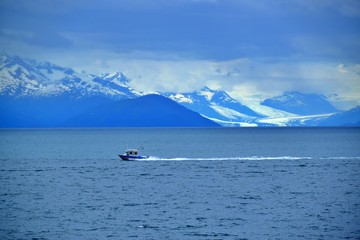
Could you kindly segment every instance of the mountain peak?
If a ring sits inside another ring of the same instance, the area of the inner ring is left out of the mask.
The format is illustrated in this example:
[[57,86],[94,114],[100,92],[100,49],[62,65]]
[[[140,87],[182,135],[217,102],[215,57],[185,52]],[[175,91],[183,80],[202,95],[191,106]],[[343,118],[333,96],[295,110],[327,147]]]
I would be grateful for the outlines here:
[[227,92],[220,90],[215,90],[208,88],[210,87],[204,86],[198,93],[198,94],[205,97],[207,101],[219,104],[224,103],[239,103],[239,102],[232,98]]
[[208,118],[213,120],[228,121],[247,121],[254,118],[263,116],[255,112],[229,96],[225,91],[217,90],[213,90],[205,86],[201,90],[190,93],[170,93],[164,94],[165,96],[192,110],[200,113]]
[[291,92],[286,92],[282,95],[267,99],[260,103],[262,105],[266,106],[291,113],[302,115],[322,114],[329,113],[333,113],[338,111],[328,100],[324,95],[317,94],[313,93],[307,94],[293,91]]
[[6,61],[9,57],[6,52],[5,52],[2,50],[0,50],[0,63],[2,63]]
[[[72,69],[59,66],[50,62],[43,62],[9,55],[0,50],[0,96],[2,100],[0,106],[5,111],[10,110],[15,113],[18,107],[19,119],[23,119],[21,114],[27,113],[29,117],[39,117],[41,123],[43,118],[60,121],[73,114],[81,112],[91,107],[98,106],[103,103],[107,104],[126,99],[132,99],[145,95],[130,87],[131,80],[121,72],[116,72],[99,75],[90,75],[84,72],[79,73]],[[302,126],[306,124],[312,124],[307,119],[312,119],[313,124],[317,124],[314,119],[331,117],[332,124],[355,124],[360,123],[359,116],[360,107],[357,107],[346,113],[338,111],[328,100],[326,96],[314,93],[304,93],[293,91],[288,91],[278,96],[264,100],[261,104],[244,105],[222,90],[214,90],[204,85],[200,90],[188,93],[158,93],[207,118],[223,124],[236,124],[240,125],[253,124],[257,125],[266,124],[285,124],[298,124]],[[143,102],[145,108],[160,101],[162,105],[170,102],[158,96],[151,95],[139,100]],[[345,119],[356,119],[350,121]],[[15,102],[12,106],[11,101]]]
[[203,87],[202,87],[200,91],[206,91],[210,92],[214,92],[217,91],[209,88],[210,87],[205,86]]
[[141,95],[129,87],[129,80],[125,75],[120,72],[116,72],[111,74],[104,74],[99,77],[94,75],[89,75],[85,73],[79,73],[70,68],[64,68],[49,62],[41,62],[30,59],[23,59],[17,56],[9,56],[3,53],[0,58],[0,95],[4,95],[21,97],[25,96],[29,97],[33,96],[40,97],[44,97],[66,95],[76,98],[80,98],[94,96],[119,99],[136,97]]
[[130,79],[126,77],[123,73],[119,72],[114,72],[112,73],[108,73],[100,75],[102,79],[112,82],[116,81],[122,85],[128,85],[130,83]]
[[112,72],[114,73],[109,73],[101,74],[101,78],[102,77],[105,79],[115,79],[120,78],[124,76],[121,72]]
[[207,101],[211,101],[212,98],[215,93],[215,91],[205,86],[206,87],[204,87],[197,93],[200,95],[205,97]]

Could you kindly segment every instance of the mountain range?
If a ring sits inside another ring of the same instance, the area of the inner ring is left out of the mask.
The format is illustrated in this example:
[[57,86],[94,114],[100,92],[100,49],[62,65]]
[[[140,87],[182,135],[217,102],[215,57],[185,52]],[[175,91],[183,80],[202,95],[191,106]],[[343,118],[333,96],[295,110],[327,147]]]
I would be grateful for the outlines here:
[[307,94],[296,92],[286,92],[282,95],[267,99],[257,104],[244,104],[233,98],[224,91],[215,90],[205,87],[197,91],[189,93],[158,93],[151,95],[137,91],[131,87],[131,80],[121,72],[99,75],[80,73],[70,68],[63,67],[47,62],[40,62],[0,53],[0,127],[129,127],[191,127],[235,126],[360,126],[360,108],[358,107],[346,112],[339,111],[331,104],[325,96],[318,94]]
[[325,96],[317,94],[304,94],[296,92],[286,92],[282,95],[267,99],[261,102],[261,105],[263,105],[276,109],[296,114],[303,115],[307,115],[322,114],[338,112],[338,110],[329,102]]

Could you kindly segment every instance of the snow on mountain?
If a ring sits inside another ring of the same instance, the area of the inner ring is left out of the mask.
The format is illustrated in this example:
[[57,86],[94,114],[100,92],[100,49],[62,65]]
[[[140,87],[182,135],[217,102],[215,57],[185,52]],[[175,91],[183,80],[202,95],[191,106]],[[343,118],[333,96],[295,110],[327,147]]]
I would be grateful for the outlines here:
[[216,92],[217,91],[214,91],[208,88],[209,87],[205,87],[203,88],[198,92],[196,93],[200,96],[203,96],[207,101],[211,102],[213,97]]
[[287,112],[292,113],[299,115],[312,115],[332,113],[338,112],[338,110],[329,102],[325,96],[317,94],[305,94],[297,92],[286,92],[282,95],[267,99],[262,102],[261,101],[261,105],[269,107]]
[[299,115],[292,113],[291,113],[277,109],[276,109],[263,105],[262,106],[260,101],[251,100],[253,101],[245,101],[244,104],[245,105],[252,109],[256,112],[269,118],[294,117]]
[[303,116],[301,115],[296,116],[272,117],[270,117],[266,118],[257,120],[258,125],[263,126],[279,126],[283,127],[288,126],[316,126],[313,122],[328,118],[329,117],[333,115],[332,113],[329,114],[308,115]]
[[107,104],[119,100],[139,97],[141,94],[129,87],[129,80],[123,73],[104,74],[100,76],[77,72],[70,68],[64,68],[48,62],[40,62],[28,59],[23,59],[19,57],[12,57],[5,54],[0,54],[0,112],[2,113],[0,120],[0,127],[49,127],[56,126],[76,115],[80,114],[88,109]]
[[16,56],[12,57],[2,53],[0,57],[0,95],[23,97],[44,97],[57,96],[65,94],[70,95],[76,98],[90,96],[100,96],[117,99],[132,98],[142,95],[129,87],[129,80],[123,73],[104,74],[99,76],[83,73],[79,73],[70,68],[64,68],[48,62],[38,62],[34,60],[20,58]]
[[[217,91],[204,87],[202,90],[191,93],[169,93],[165,95],[171,99],[194,111],[201,113],[204,116],[224,126],[295,126],[306,126],[313,122],[329,117],[334,113],[327,113],[329,108],[322,109],[314,112],[318,111],[321,113],[315,114],[301,114],[301,110],[296,113],[292,112],[284,106],[282,110],[280,106],[277,108],[265,105],[264,102],[248,102],[244,105],[232,98],[225,91]],[[299,93],[288,93],[290,92],[284,94],[284,96],[273,98],[284,103],[284,105],[297,106],[305,106],[311,109],[312,106],[311,99],[303,99],[308,95]],[[310,95],[310,97],[316,98],[324,98],[320,95],[316,96]],[[328,106],[325,102],[320,106]],[[314,103],[319,102],[318,99]]]
[[246,106],[242,105],[241,103],[234,99],[229,96],[226,92],[213,90],[207,87],[203,87],[200,91],[196,91],[191,93],[164,93],[163,95],[194,111],[198,112],[204,116],[220,123],[230,122],[238,122],[249,123],[262,116]]
[[[40,62],[15,56],[9,56],[4,53],[0,53],[0,109],[7,122],[4,126],[23,126],[25,122],[32,122],[26,126],[52,126],[48,124],[58,123],[97,106],[109,104],[118,100],[134,98],[145,95],[130,88],[130,79],[120,72],[102,74],[98,76],[82,72],[80,73],[70,68],[66,68],[47,62]],[[359,107],[347,112],[339,112],[328,100],[325,96],[317,94],[305,94],[297,92],[286,92],[282,95],[267,99],[261,102],[250,102],[240,103],[224,91],[218,91],[205,87],[200,90],[189,93],[155,93],[164,96],[205,117],[224,126],[345,126],[356,125],[360,124]]]
[[194,101],[188,96],[183,95],[183,94],[178,93],[176,94],[168,95],[169,98],[181,104],[181,103],[185,103],[192,104]]

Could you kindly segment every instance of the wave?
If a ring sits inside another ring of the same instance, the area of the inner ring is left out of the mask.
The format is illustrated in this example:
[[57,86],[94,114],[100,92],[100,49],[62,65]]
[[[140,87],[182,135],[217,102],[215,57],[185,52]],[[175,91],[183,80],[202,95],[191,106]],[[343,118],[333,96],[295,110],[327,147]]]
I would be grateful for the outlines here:
[[259,161],[280,160],[311,160],[315,159],[324,160],[360,160],[360,157],[317,157],[297,156],[276,156],[272,157],[266,156],[262,156],[240,157],[219,157],[197,158],[178,157],[172,158],[163,158],[152,156],[151,156],[147,159],[142,160],[145,161]]

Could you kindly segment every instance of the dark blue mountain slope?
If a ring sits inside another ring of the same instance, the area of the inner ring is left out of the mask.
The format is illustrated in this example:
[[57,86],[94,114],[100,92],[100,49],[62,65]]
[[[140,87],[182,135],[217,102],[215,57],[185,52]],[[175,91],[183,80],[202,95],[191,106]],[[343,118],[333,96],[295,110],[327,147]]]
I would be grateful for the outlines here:
[[86,110],[94,107],[112,102],[110,99],[101,97],[86,97],[88,98],[75,99],[71,96],[61,95],[62,96],[46,97],[22,97],[0,96],[0,127],[5,128],[23,128],[46,127],[54,127],[74,116]]
[[63,127],[217,127],[219,125],[186,108],[167,98],[159,95],[147,95],[134,99],[127,99],[93,108],[66,121],[59,126]]
[[321,120],[316,123],[317,126],[360,126],[360,106],[358,106],[350,110],[335,114],[325,119]]

